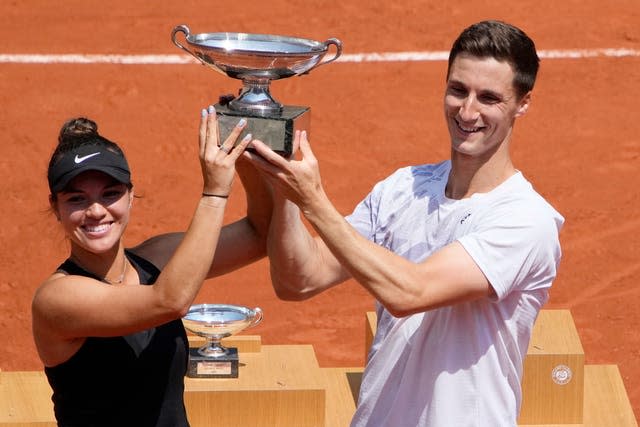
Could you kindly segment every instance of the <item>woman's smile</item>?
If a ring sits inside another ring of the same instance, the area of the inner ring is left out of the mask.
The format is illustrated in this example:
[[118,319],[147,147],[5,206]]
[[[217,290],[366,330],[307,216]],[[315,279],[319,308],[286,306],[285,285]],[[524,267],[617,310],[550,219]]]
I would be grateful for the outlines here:
[[100,237],[108,233],[112,228],[113,222],[106,223],[91,225],[86,224],[80,227],[90,236]]

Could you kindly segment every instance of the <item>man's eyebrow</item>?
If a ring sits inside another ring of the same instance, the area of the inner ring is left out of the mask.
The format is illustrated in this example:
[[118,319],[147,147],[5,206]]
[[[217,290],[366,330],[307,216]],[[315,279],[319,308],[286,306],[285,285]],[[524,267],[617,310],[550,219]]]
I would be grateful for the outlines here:
[[494,91],[495,90],[489,89],[484,89],[480,91],[480,94],[484,95],[488,95],[493,96],[500,99],[504,98],[504,95],[502,93]]
[[450,79],[447,81],[447,85],[454,84],[460,85],[464,86],[464,83],[461,81],[454,79]]

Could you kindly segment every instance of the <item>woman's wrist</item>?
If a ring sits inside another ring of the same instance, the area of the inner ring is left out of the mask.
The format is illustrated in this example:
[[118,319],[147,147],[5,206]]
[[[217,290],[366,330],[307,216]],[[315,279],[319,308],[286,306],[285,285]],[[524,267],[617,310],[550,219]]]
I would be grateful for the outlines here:
[[202,197],[211,197],[215,198],[228,199],[229,195],[230,194],[225,194],[211,193],[203,192],[202,195]]
[[203,192],[200,200],[200,204],[206,206],[212,207],[216,207],[224,208],[227,203],[229,195],[222,193],[211,193]]

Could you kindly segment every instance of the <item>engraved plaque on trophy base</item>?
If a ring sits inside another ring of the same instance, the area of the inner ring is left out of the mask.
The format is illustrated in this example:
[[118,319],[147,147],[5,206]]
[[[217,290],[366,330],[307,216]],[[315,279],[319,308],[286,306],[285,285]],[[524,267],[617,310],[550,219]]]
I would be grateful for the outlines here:
[[221,144],[225,140],[241,118],[246,118],[247,124],[238,140],[239,142],[245,134],[251,133],[254,139],[262,141],[274,151],[284,156],[288,156],[292,154],[294,134],[296,130],[305,130],[309,135],[310,117],[311,113],[309,107],[283,105],[281,114],[265,116],[253,115],[247,112],[232,110],[227,105],[215,104],[217,114]]
[[238,372],[239,360],[237,348],[226,348],[226,354],[219,356],[204,356],[200,354],[197,348],[190,348],[187,376],[193,378],[238,378]]

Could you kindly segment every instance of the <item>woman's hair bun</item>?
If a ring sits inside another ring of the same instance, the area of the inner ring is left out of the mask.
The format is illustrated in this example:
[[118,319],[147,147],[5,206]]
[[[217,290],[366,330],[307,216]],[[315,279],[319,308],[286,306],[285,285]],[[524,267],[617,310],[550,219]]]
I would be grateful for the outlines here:
[[83,117],[71,119],[64,123],[60,131],[57,143],[62,144],[78,138],[85,138],[94,136],[98,136],[98,125],[93,121]]

